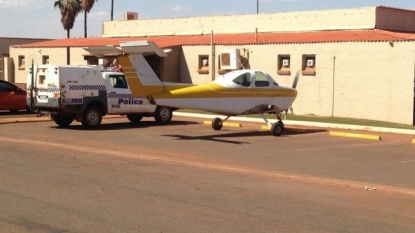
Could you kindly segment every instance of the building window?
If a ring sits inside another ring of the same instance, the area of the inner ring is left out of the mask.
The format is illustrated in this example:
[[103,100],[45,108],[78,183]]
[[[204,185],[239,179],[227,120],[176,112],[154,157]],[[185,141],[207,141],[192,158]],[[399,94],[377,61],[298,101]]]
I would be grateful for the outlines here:
[[49,64],[49,56],[42,56],[42,64]]
[[207,55],[199,55],[198,68],[198,73],[201,74],[209,74],[209,56]]
[[278,66],[277,73],[280,75],[289,75],[291,74],[290,69],[291,62],[290,57],[290,55],[278,55]]
[[24,70],[25,68],[25,56],[18,56],[18,69],[20,70]]
[[302,74],[305,75],[316,75],[316,70],[315,72],[316,64],[316,55],[303,55],[302,60]]

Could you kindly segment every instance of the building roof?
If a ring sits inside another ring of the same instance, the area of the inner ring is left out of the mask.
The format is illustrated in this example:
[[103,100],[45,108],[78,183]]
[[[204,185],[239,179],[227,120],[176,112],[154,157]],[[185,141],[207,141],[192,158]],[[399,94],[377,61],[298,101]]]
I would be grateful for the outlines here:
[[[406,41],[415,41],[415,33],[385,31],[385,30],[374,29],[372,30],[329,31],[299,32],[273,33],[265,33],[231,34],[222,34],[214,35],[214,44],[219,45],[257,44],[286,44],[317,43],[363,42]],[[92,38],[78,38],[60,39],[48,41],[44,41],[21,45],[15,45],[14,48],[32,48],[75,47],[86,47],[112,45],[118,46],[121,41],[146,40],[155,42],[159,47],[164,48],[182,45],[211,45],[211,35],[187,35],[178,36],[146,36],[140,37]]]

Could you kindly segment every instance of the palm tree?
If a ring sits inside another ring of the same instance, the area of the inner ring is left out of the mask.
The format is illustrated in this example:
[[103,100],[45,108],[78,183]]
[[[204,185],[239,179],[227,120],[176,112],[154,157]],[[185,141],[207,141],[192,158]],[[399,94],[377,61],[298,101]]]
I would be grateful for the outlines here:
[[[58,8],[60,10],[61,16],[61,21],[63,26],[66,31],[67,29],[67,38],[70,38],[70,31],[73,27],[75,22],[76,17],[82,10],[81,4],[81,0],[57,0],[54,4],[54,9]],[[67,47],[67,63],[69,66],[70,62],[70,47]]]
[[70,31],[73,27],[75,22],[75,19],[77,16],[82,10],[81,4],[81,0],[58,0],[54,3],[54,7],[59,9],[61,13],[61,21],[63,26],[66,31],[67,29],[67,38],[70,38]]
[[84,37],[87,38],[87,14],[89,13],[92,8],[94,4],[97,0],[82,0],[82,8],[84,12]]

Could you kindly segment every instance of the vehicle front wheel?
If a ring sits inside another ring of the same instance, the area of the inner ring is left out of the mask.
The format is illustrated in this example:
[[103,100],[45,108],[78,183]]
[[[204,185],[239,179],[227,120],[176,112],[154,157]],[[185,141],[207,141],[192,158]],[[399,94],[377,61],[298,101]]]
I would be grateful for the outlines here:
[[87,128],[94,128],[98,127],[101,123],[102,119],[102,114],[99,108],[95,106],[90,106],[92,107],[88,107],[83,114],[82,119],[82,125]]
[[223,125],[222,123],[222,119],[221,119],[217,117],[213,119],[211,125],[213,129],[217,131],[222,129]]
[[154,117],[157,123],[164,124],[166,124],[170,122],[172,118],[172,109],[168,107],[161,106],[157,106],[156,110],[154,114]]
[[273,136],[279,136],[281,135],[284,128],[284,124],[280,121],[279,121],[275,123],[274,123],[271,128],[271,132]]
[[60,127],[67,127],[73,122],[74,118],[75,117],[70,116],[54,115],[53,118],[54,122]]
[[127,114],[127,119],[132,123],[136,123],[140,122],[143,117],[143,115],[137,114]]

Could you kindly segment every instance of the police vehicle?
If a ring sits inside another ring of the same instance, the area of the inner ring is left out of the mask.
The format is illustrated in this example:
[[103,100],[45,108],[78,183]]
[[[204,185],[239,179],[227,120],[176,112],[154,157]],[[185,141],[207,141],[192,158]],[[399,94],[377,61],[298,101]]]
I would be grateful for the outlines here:
[[168,107],[152,105],[147,100],[145,96],[137,98],[133,96],[123,73],[119,72],[106,71],[102,72],[101,67],[81,66],[71,66],[49,65],[34,65],[27,77],[27,88],[28,92],[27,101],[27,105],[37,109],[38,112],[47,112],[55,123],[61,127],[67,127],[75,120],[87,128],[93,128],[98,127],[101,123],[103,115],[125,115],[131,122],[136,123],[140,121],[143,117],[154,117],[156,122],[164,124],[169,123],[172,118],[172,109]]

